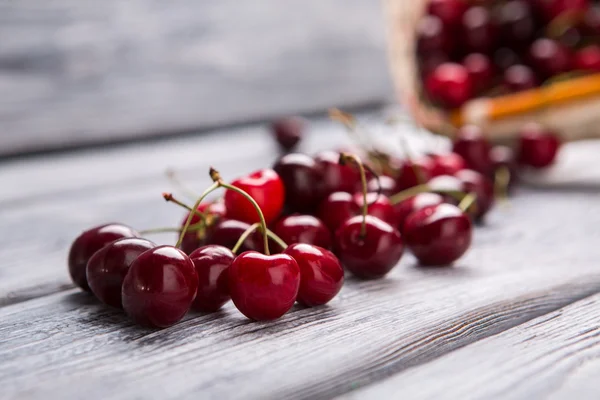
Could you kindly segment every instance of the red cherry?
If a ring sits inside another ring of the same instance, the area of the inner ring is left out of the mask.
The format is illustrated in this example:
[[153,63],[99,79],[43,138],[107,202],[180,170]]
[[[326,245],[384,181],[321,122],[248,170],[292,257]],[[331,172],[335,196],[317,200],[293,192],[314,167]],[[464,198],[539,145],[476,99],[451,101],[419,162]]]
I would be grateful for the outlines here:
[[441,19],[435,16],[428,15],[421,18],[417,24],[416,28],[417,46],[417,51],[421,54],[425,54],[433,52],[440,52],[446,54],[450,54],[453,50],[454,44],[452,41],[452,36],[448,34]]
[[581,71],[596,72],[600,72],[600,45],[590,45],[580,50],[575,54],[574,63],[574,69]]
[[[375,193],[367,193],[366,199],[367,201],[367,213],[384,221],[391,224],[395,224],[396,220],[395,210],[388,197]],[[353,195],[353,199],[355,206],[355,215],[359,215],[361,213],[364,202],[364,198],[362,193],[356,193]]]
[[532,69],[527,66],[518,64],[512,66],[505,71],[504,76],[504,84],[510,92],[518,92],[535,88],[539,85],[539,83]]
[[118,239],[130,237],[139,237],[138,233],[128,226],[122,224],[112,223],[95,227],[80,234],[73,242],[70,249],[68,257],[68,267],[71,278],[74,284],[86,291],[90,291],[86,276],[86,267],[89,260],[96,252],[108,244]]
[[579,13],[584,12],[590,7],[589,0],[551,0],[546,2],[547,4],[546,10],[546,15],[550,20],[566,13]]
[[[330,230],[331,232],[335,232],[342,223],[348,219],[361,213],[363,202],[363,197],[362,193],[357,193],[353,195],[343,192],[335,192],[324,199],[319,208],[317,215]],[[396,224],[395,212],[389,200],[386,196],[375,193],[367,193],[367,199],[368,207],[367,214],[380,218],[389,223]]]
[[228,269],[236,257],[228,248],[217,245],[208,245],[197,249],[190,254],[190,258],[194,265],[198,278],[199,283],[196,297],[192,305],[193,309],[203,312],[214,312],[220,309],[230,298],[228,288]]
[[428,14],[439,17],[447,25],[451,27],[457,26],[461,23],[463,16],[467,9],[467,3],[462,0],[430,0],[427,9]]
[[426,78],[425,85],[425,89],[431,101],[445,108],[458,108],[473,97],[474,91],[474,85],[471,76],[465,67],[460,64],[452,63],[444,63],[439,66]]
[[[207,239],[207,243],[222,246],[232,250],[240,237],[251,225],[241,221],[225,219],[218,222],[210,231],[210,235]],[[242,246],[240,251],[256,250],[261,247],[257,247],[258,243],[252,235],[251,237],[246,240]]]
[[463,64],[469,73],[471,77],[476,91],[479,93],[483,92],[489,89],[493,86],[493,80],[495,75],[494,66],[489,57],[480,53],[473,53],[464,58]]
[[399,222],[398,226],[401,233],[403,232],[405,222],[408,216],[413,213],[413,212],[429,206],[441,204],[445,202],[444,198],[440,195],[436,193],[429,193],[421,193],[404,200],[394,206],[398,222]]
[[274,229],[275,234],[279,236],[285,243],[300,243],[313,245],[325,248],[331,248],[331,233],[327,227],[322,221],[315,217],[310,215],[291,215],[280,220],[276,225]]
[[418,64],[419,76],[422,78],[429,76],[437,67],[443,64],[451,61],[449,57],[445,54],[440,52],[433,52],[431,53],[420,54],[418,60]]
[[365,216],[366,228],[365,235],[361,234],[363,222],[363,216],[356,216],[347,220],[337,231],[335,238],[335,252],[344,266],[356,276],[363,279],[374,279],[384,277],[398,263],[403,253],[404,246],[399,232],[391,225],[374,216]]
[[162,328],[170,326],[181,320],[189,309],[196,295],[198,284],[198,277],[192,261],[183,251],[171,246],[160,246],[143,252],[131,265],[122,285],[122,301],[124,310],[133,320],[142,325]]
[[398,192],[396,185],[396,180],[388,175],[383,175],[378,178],[374,177],[369,180],[367,186],[368,192],[376,193],[380,191],[382,195],[389,197]]
[[466,162],[468,167],[484,174],[488,173],[491,167],[491,162],[489,158],[490,145],[480,128],[474,125],[468,125],[459,129],[456,134],[453,145],[453,151],[463,157]]
[[540,124],[532,123],[525,126],[520,133],[520,142],[518,160],[520,164],[530,166],[536,168],[545,168],[552,164],[555,160],[561,145],[560,140],[557,135],[550,131],[545,129]]
[[[236,180],[230,184],[241,189],[248,193],[257,203],[262,211],[267,224],[272,222],[280,215],[283,208],[285,197],[285,191],[283,183],[281,179],[277,173],[271,169],[263,169]],[[224,196],[225,206],[227,210],[227,217],[245,222],[252,223],[259,222],[259,217],[257,212],[249,201],[240,194],[227,189]]]
[[500,71],[504,71],[514,65],[521,64],[522,60],[520,56],[513,49],[506,47],[502,47],[495,51],[493,57],[494,63]]
[[541,38],[532,43],[529,52],[530,61],[535,70],[545,79],[571,71],[571,61],[572,57],[568,48],[555,40],[545,38]]
[[354,193],[360,186],[360,173],[350,165],[340,165],[339,163],[340,153],[332,151],[319,152],[315,157],[315,159],[320,166],[323,174],[322,182],[323,184],[324,196],[334,192],[343,192]]
[[437,154],[431,155],[431,158],[434,164],[434,167],[432,171],[432,177],[443,175],[452,175],[457,172],[467,167],[466,162],[463,157],[456,153],[450,152],[451,153]]
[[278,119],[271,124],[271,129],[277,142],[283,150],[289,151],[296,147],[301,139],[307,124],[303,118],[292,116]]
[[432,177],[435,166],[434,161],[429,157],[426,156],[403,161],[399,168],[398,175],[396,179],[396,190],[401,191],[427,182]]
[[265,255],[252,251],[240,254],[234,261],[229,268],[228,278],[230,294],[233,302],[240,312],[250,319],[259,321],[277,319],[290,310],[296,300],[300,284],[300,269],[296,260],[287,254]]
[[472,214],[473,218],[477,221],[482,219],[489,211],[493,206],[495,198],[494,187],[491,181],[485,176],[476,171],[465,169],[456,173],[455,176],[460,179],[463,184],[464,190],[467,193],[474,193],[476,196],[476,206]]
[[[202,246],[210,235],[210,230],[215,226],[208,226],[205,230],[200,230],[186,233],[181,244],[181,249],[188,255],[196,249]],[[226,210],[223,202],[219,201],[214,202],[208,202],[200,204],[197,209],[200,212],[214,219],[221,219],[226,215]],[[191,221],[190,225],[198,224],[201,220],[201,218],[198,214],[194,214]],[[181,227],[183,228],[189,216],[189,211],[182,220]],[[212,222],[216,224],[216,220]]]
[[458,203],[457,199],[454,194],[461,194],[465,193],[465,188],[463,183],[460,179],[453,175],[441,175],[431,179],[427,184],[429,191],[441,195],[446,203],[456,204]]
[[311,157],[304,154],[294,153],[286,155],[279,159],[273,167],[282,180],[284,185],[286,194],[285,203],[288,208],[293,211],[304,212],[309,212],[314,210],[323,197],[321,183],[322,185],[323,174],[317,162]]
[[412,213],[407,219],[404,225],[404,238],[409,249],[423,266],[442,266],[451,264],[462,256],[470,247],[472,236],[472,225],[469,217],[456,206],[449,204],[440,204],[423,208]]
[[583,26],[582,28],[586,36],[600,36],[600,7],[590,7],[585,13],[583,19]]
[[535,34],[536,28],[535,19],[530,5],[527,1],[521,0],[510,0],[499,6],[498,11],[498,16],[502,41],[509,46],[522,46],[531,42]]
[[482,6],[472,6],[464,13],[462,20],[462,38],[466,46],[473,52],[489,53],[495,48],[498,36],[497,28],[488,9]]
[[284,252],[296,260],[300,269],[300,285],[297,298],[298,302],[306,306],[312,307],[326,304],[338,294],[342,287],[344,279],[344,271],[339,261],[335,255],[329,251],[320,247],[307,244],[301,244],[297,243],[289,246]]
[[124,238],[115,241],[105,246],[94,254],[87,263],[86,275],[89,286],[96,297],[105,304],[118,308],[122,308],[121,290],[124,279],[131,265],[139,255],[148,250],[156,247],[156,244],[148,240],[140,238]]

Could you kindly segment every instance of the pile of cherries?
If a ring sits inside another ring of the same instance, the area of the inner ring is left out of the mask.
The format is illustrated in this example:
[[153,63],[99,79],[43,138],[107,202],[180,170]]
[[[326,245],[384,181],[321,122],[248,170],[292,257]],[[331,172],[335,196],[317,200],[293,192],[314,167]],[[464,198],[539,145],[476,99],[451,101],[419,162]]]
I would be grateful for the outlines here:
[[563,74],[600,72],[600,6],[589,0],[429,0],[426,13],[417,24],[417,60],[426,98],[434,104],[445,109],[453,109],[459,107],[469,100],[481,96],[491,96],[512,93],[534,88]]
[[[231,299],[239,311],[251,320],[271,320],[281,317],[297,302],[308,307],[326,304],[338,294],[344,281],[344,268],[360,279],[381,279],[398,264],[406,247],[423,266],[448,266],[461,257],[471,245],[474,222],[481,222],[494,203],[495,190],[499,185],[506,189],[513,184],[519,163],[542,168],[552,162],[558,149],[556,137],[534,124],[521,131],[521,145],[516,158],[510,148],[490,145],[479,127],[467,126],[458,131],[452,152],[430,154],[416,158],[404,159],[381,151],[360,149],[355,154],[325,150],[313,156],[299,153],[286,153],[270,168],[259,170],[228,183],[211,167],[210,174],[213,183],[191,207],[168,193],[163,194],[166,201],[188,209],[183,222],[172,230],[179,233],[177,245],[158,245],[142,236],[153,231],[139,232],[126,225],[113,223],[96,227],[82,233],[72,244],[68,258],[69,272],[75,284],[108,305],[122,309],[139,324],[155,327],[168,327],[180,321],[190,308],[202,312],[215,312]],[[273,125],[273,133],[283,149],[289,151],[297,144],[305,128],[304,120],[286,117]],[[224,195],[216,201],[204,201],[210,193],[224,188]]]

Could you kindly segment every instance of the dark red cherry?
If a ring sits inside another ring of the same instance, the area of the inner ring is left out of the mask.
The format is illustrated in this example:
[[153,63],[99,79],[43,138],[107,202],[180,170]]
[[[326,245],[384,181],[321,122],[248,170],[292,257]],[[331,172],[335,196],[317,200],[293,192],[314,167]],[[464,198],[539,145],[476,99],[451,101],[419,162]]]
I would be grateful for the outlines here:
[[125,312],[136,322],[142,325],[162,328],[170,326],[181,320],[189,309],[196,295],[198,284],[198,277],[193,262],[183,251],[171,246],[159,246],[142,253],[131,265],[122,285],[122,301]]
[[539,85],[539,83],[533,70],[527,66],[518,64],[512,66],[505,71],[504,76],[504,83],[507,89],[511,92],[518,92],[535,88]]
[[71,246],[68,257],[68,267],[71,278],[74,284],[86,291],[90,291],[86,276],[86,267],[89,260],[96,252],[108,244],[118,239],[129,237],[139,237],[138,233],[130,227],[122,224],[112,223],[95,227],[80,234],[74,241]]
[[299,143],[301,139],[307,124],[305,119],[300,117],[292,116],[278,119],[271,124],[271,129],[277,142],[283,150],[288,151],[292,150]]
[[560,140],[556,134],[535,123],[530,123],[523,128],[520,133],[518,160],[520,164],[536,168],[544,168],[550,166],[555,160],[561,145]]
[[440,52],[431,52],[433,53],[420,54],[418,60],[418,68],[420,77],[424,78],[428,76],[439,66],[443,64],[451,61],[449,57],[445,54]]
[[572,56],[568,48],[562,44],[554,40],[545,38],[541,38],[532,43],[529,52],[530,61],[536,72],[541,75],[543,80],[561,74],[571,71],[572,66]]
[[467,167],[466,162],[463,157],[456,153],[450,152],[451,153],[435,154],[430,156],[434,164],[432,171],[432,177],[443,175],[452,175],[457,172]]
[[494,187],[492,181],[486,176],[473,170],[465,169],[456,173],[455,176],[460,179],[463,184],[464,190],[467,193],[474,193],[476,196],[476,206],[471,213],[470,209],[468,214],[472,215],[475,221],[479,221],[487,214],[494,204],[495,198]]
[[597,37],[600,36],[600,7],[589,7],[585,13],[583,19],[582,28],[586,36],[593,36]]
[[453,145],[453,151],[463,157],[468,167],[484,174],[488,173],[491,167],[491,162],[489,158],[490,144],[484,135],[482,129],[474,125],[467,125],[459,129],[456,134]]
[[[395,210],[388,197],[384,195],[375,193],[367,193],[367,214],[376,217],[388,223],[393,224],[396,222]],[[353,195],[353,199],[355,206],[355,215],[359,215],[362,211],[364,198],[362,193],[356,193]]]
[[357,169],[354,168],[350,165],[340,165],[339,163],[340,153],[333,151],[324,151],[317,154],[315,158],[323,173],[322,183],[323,183],[324,196],[339,191],[344,192],[353,193],[360,188],[360,175]]
[[291,215],[282,219],[275,225],[274,232],[285,242],[289,244],[296,243],[301,243],[314,245],[325,248],[331,248],[331,232],[323,222],[314,216],[308,215]]
[[449,204],[440,204],[423,208],[412,213],[407,219],[404,225],[403,236],[407,247],[419,261],[422,266],[441,266],[450,265],[464,254],[470,246],[472,238],[472,225],[469,217],[456,206]]
[[428,14],[439,17],[448,27],[455,27],[460,25],[464,14],[467,9],[467,3],[462,0],[430,0],[427,9]]
[[581,71],[592,72],[600,72],[600,45],[590,45],[580,50],[575,54],[574,61],[574,69]]
[[156,247],[156,244],[146,239],[130,237],[116,240],[96,252],[88,261],[86,273],[89,286],[96,297],[105,304],[118,308],[122,308],[121,289],[126,275],[131,265],[139,255],[148,250]]
[[[262,211],[265,219],[268,224],[278,218],[282,211],[284,205],[285,195],[285,190],[283,182],[277,173],[271,169],[263,169],[236,180],[230,184],[241,189],[248,193],[257,203]],[[259,222],[259,217],[257,212],[249,201],[241,195],[231,190],[226,190],[224,197],[225,205],[227,212],[227,218],[234,219],[250,223]]]
[[396,185],[396,180],[390,176],[384,175],[379,176],[371,178],[368,182],[367,188],[368,192],[377,193],[380,189],[380,193],[385,196],[389,197],[398,192]]
[[530,4],[524,0],[511,0],[501,4],[498,8],[498,17],[502,42],[509,46],[521,47],[526,45],[531,42],[535,34],[536,28],[536,22]]
[[430,100],[434,103],[446,108],[458,108],[473,97],[475,88],[471,77],[468,71],[463,65],[455,63],[445,63],[438,66],[425,80],[425,89]]
[[322,193],[322,184],[323,174],[319,165],[312,157],[304,154],[294,153],[283,156],[277,161],[273,168],[282,179],[285,189],[285,204],[291,210],[299,212],[306,212],[313,211],[318,205],[323,196]]
[[480,93],[489,89],[493,86],[495,74],[494,65],[488,56],[480,53],[471,53],[464,59],[463,64],[471,76],[476,92]]
[[297,262],[300,269],[300,285],[297,298],[297,302],[310,307],[322,305],[327,303],[336,296],[342,287],[344,279],[344,271],[337,257],[329,251],[320,247],[307,244],[296,243],[289,246],[284,253],[292,257]]
[[[207,243],[222,246],[232,250],[240,237],[250,226],[250,224],[236,220],[225,219],[218,222],[211,230],[210,235],[207,239]],[[258,248],[253,236],[252,236],[246,240],[242,246],[240,251],[257,250]]]
[[240,254],[229,267],[228,280],[228,286],[233,302],[240,312],[250,319],[259,321],[277,319],[290,310],[296,300],[300,284],[300,269],[295,259],[286,254],[264,255],[257,252],[250,251]]
[[417,50],[420,54],[425,54],[433,52],[440,52],[446,54],[450,54],[453,50],[454,44],[452,40],[452,37],[446,29],[441,19],[435,16],[427,15],[420,19],[416,26]]
[[463,42],[471,52],[490,53],[496,47],[498,36],[498,31],[491,15],[487,8],[482,6],[472,6],[464,13],[462,20],[462,38]]
[[589,0],[548,0],[545,9],[546,16],[550,19],[552,19],[564,14],[568,13],[572,14],[585,12],[589,7]]
[[[356,193],[353,195],[343,192],[336,192],[328,196],[320,205],[317,215],[330,230],[332,232],[336,232],[340,225],[348,219],[361,213],[363,202],[363,197],[362,193]],[[367,199],[368,207],[367,214],[380,218],[389,223],[395,223],[395,212],[389,200],[386,196],[375,193],[367,193]]]
[[403,232],[403,227],[406,220],[409,215],[416,211],[429,206],[441,204],[445,202],[444,197],[436,193],[432,193],[424,192],[426,193],[421,193],[402,201],[394,206],[396,213],[398,222],[398,226],[401,233]]
[[433,171],[435,167],[434,161],[429,156],[424,156],[419,158],[404,160],[397,171],[396,184],[396,190],[401,191],[427,182],[433,175]]
[[[214,202],[206,202],[199,205],[197,210],[207,216],[207,227],[203,229],[191,231],[186,233],[181,244],[181,249],[188,255],[196,249],[205,244],[207,239],[210,235],[210,232],[217,222],[225,216],[226,210],[223,201],[216,201]],[[201,220],[201,218],[198,214],[194,214],[190,225],[198,224]],[[189,216],[189,211],[182,221],[181,226],[184,226]]]
[[196,297],[192,305],[193,309],[203,312],[214,312],[218,310],[226,303],[230,300],[228,285],[228,269],[235,259],[235,255],[228,248],[217,245],[208,245],[197,249],[190,254],[190,258],[194,265],[198,278],[199,283]]
[[503,71],[509,68],[514,65],[520,64],[523,62],[521,57],[516,51],[511,48],[505,47],[501,47],[495,51],[493,57],[494,63],[499,70]]
[[391,225],[374,216],[366,215],[366,230],[365,235],[360,234],[363,221],[363,217],[359,215],[349,219],[338,229],[335,238],[335,252],[344,266],[357,277],[364,279],[376,279],[385,276],[399,261],[403,253],[404,246],[399,231]]

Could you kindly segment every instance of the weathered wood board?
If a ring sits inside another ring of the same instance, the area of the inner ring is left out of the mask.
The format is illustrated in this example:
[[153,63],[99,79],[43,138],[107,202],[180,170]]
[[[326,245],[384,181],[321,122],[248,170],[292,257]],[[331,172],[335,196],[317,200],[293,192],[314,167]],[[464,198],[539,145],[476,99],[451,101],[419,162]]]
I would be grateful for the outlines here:
[[[0,255],[0,397],[77,399],[84,395],[91,399],[167,398],[188,399],[207,398],[327,398],[348,393],[392,376],[416,373],[453,355],[468,351],[471,345],[600,292],[599,249],[594,245],[600,236],[599,191],[521,189],[508,208],[495,209],[486,225],[477,229],[473,249],[452,269],[420,269],[409,254],[386,279],[368,283],[349,278],[340,296],[327,307],[304,309],[297,307],[282,319],[271,323],[251,323],[229,305],[217,315],[191,314],[184,322],[159,332],[136,327],[119,312],[102,307],[87,295],[70,288],[64,259],[71,240],[83,228],[109,220],[119,220],[143,228],[174,223],[181,218],[180,210],[164,203],[159,194],[170,186],[162,175],[166,166],[174,167],[200,191],[207,184],[206,169],[211,163],[228,178],[270,164],[275,156],[274,146],[262,127],[248,127],[192,138],[62,156],[58,155],[0,164],[0,217],[3,246]],[[343,129],[318,119],[303,148],[309,152],[343,143]],[[451,363],[444,367],[452,371],[459,367]],[[158,239],[174,241],[169,234]],[[515,392],[517,398],[528,398],[521,392]],[[492,346],[489,351],[504,351]]]
[[386,63],[384,22],[380,2],[365,0],[308,1],[304,0],[259,0],[248,2],[233,0],[171,0],[167,2],[156,0],[64,0],[45,2],[20,0],[0,2],[0,155],[175,133],[270,117],[279,114],[321,111],[332,106],[362,105],[383,100],[391,96],[392,90]]

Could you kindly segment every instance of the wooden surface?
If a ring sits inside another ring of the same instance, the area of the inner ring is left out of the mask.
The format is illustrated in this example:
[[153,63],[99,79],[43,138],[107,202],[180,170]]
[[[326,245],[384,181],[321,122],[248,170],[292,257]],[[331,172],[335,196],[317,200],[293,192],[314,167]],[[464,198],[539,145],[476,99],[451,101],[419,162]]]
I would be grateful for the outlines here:
[[233,0],[129,0],[58,0],[41,3],[35,0],[0,1],[0,155],[131,139],[136,137],[159,136],[252,120],[259,120],[281,114],[321,111],[332,106],[363,105],[388,99],[393,92],[386,66],[384,25],[380,2],[368,0],[260,0],[249,2]]
[[[277,155],[264,127],[250,126],[193,137],[102,150],[40,157],[0,163],[0,227],[0,360],[0,398],[13,399],[131,399],[265,398],[314,399],[349,396],[356,398],[503,398],[504,393],[518,399],[549,398],[594,399],[599,367],[595,344],[599,320],[597,295],[600,291],[597,242],[600,237],[600,191],[589,185],[585,190],[548,187],[544,190],[521,189],[508,207],[495,209],[486,225],[477,229],[473,249],[452,269],[421,269],[408,253],[388,278],[370,283],[349,278],[339,297],[326,307],[307,309],[296,307],[280,320],[262,324],[248,321],[230,305],[214,315],[190,314],[184,322],[159,332],[136,327],[118,311],[101,306],[89,296],[70,287],[65,260],[70,241],[84,228],[114,219],[141,228],[175,224],[181,219],[180,209],[164,203],[159,193],[172,188],[164,177],[166,167],[173,167],[200,192],[208,183],[207,166],[216,166],[227,179],[270,164]],[[307,153],[344,143],[343,129],[324,120],[315,120],[303,148]],[[170,244],[175,241],[171,234],[155,238]],[[377,113],[360,116],[369,121],[381,120]]]

